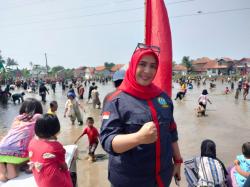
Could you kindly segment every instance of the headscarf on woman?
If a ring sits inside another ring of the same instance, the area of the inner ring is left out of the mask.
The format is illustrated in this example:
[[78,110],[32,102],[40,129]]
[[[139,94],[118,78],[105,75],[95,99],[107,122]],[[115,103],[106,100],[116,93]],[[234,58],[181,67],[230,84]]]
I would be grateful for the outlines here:
[[125,78],[119,88],[119,90],[121,90],[131,95],[140,99],[147,99],[145,100],[151,99],[161,94],[162,92],[162,90],[154,84],[152,82],[150,85],[146,86],[142,86],[137,83],[136,78],[136,70],[139,63],[143,56],[148,55],[152,55],[155,57],[157,65],[157,69],[158,69],[159,63],[159,59],[157,55],[153,50],[149,49],[146,49],[140,48],[136,50],[132,56],[129,66],[128,70],[126,72]]

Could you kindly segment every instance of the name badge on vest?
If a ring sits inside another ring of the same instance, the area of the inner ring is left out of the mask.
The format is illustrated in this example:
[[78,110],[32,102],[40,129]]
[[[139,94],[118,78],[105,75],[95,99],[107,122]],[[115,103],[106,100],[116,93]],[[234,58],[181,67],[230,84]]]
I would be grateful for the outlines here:
[[160,105],[164,108],[168,108],[168,105],[166,101],[163,97],[158,97],[158,99],[157,100]]

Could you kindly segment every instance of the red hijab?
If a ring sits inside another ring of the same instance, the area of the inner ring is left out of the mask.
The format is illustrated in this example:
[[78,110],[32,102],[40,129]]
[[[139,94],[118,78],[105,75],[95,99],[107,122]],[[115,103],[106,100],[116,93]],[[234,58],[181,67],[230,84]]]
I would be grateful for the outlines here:
[[157,70],[158,68],[159,60],[157,54],[153,51],[150,49],[142,49],[138,48],[132,56],[129,66],[129,68],[127,69],[125,77],[122,83],[119,88],[119,90],[121,90],[131,95],[140,99],[144,99],[146,100],[151,99],[159,95],[162,91],[161,89],[152,83],[147,86],[143,86],[138,84],[136,81],[136,71],[138,64],[144,55],[152,55],[155,57],[157,64]]

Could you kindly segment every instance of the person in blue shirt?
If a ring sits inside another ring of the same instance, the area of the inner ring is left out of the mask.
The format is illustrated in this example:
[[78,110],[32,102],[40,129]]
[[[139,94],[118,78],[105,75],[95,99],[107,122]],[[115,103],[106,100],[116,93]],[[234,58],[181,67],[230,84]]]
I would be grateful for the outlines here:
[[[241,187],[243,186],[247,179],[247,175],[249,178],[250,168],[250,142],[247,142],[242,145],[242,155],[238,155],[234,163],[236,166],[236,171],[237,171],[234,175],[238,186]],[[241,172],[240,173],[238,168],[238,171],[237,168],[238,166],[243,173]],[[244,173],[245,173],[247,174],[244,175]]]
[[109,153],[109,165],[108,176],[112,186],[117,187],[166,187],[170,186],[172,176],[175,176],[177,180],[181,180],[180,173],[180,168],[183,161],[179,149],[178,142],[178,135],[176,125],[173,116],[173,104],[169,96],[157,86],[152,83],[156,74],[159,64],[158,54],[159,50],[152,46],[138,45],[131,59],[130,64],[123,81],[117,91],[112,94],[107,100],[104,106],[102,116],[102,123],[100,135],[101,143],[105,151]]

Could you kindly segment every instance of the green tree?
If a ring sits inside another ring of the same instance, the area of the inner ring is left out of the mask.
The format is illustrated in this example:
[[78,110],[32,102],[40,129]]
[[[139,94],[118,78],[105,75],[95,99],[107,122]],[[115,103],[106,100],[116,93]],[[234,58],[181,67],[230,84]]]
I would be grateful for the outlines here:
[[5,60],[3,58],[1,54],[1,49],[0,52],[0,69],[4,68],[3,64],[5,64]]
[[6,68],[8,68],[13,69],[10,67],[17,66],[18,66],[18,63],[13,59],[8,57],[6,61]]
[[29,78],[30,76],[30,71],[26,68],[25,68],[21,70],[22,76],[25,78]]
[[75,77],[74,76],[74,69],[65,69],[65,78],[67,79]]
[[55,73],[58,73],[56,72],[66,69],[62,66],[54,66],[56,67],[52,67],[51,70],[52,75],[55,75]]
[[188,71],[190,71],[192,67],[192,60],[189,59],[189,56],[184,56],[182,59],[182,60],[181,64],[185,66],[186,67]]
[[110,62],[105,62],[104,64],[105,68],[109,70],[114,66],[116,65],[112,62],[108,63]]

